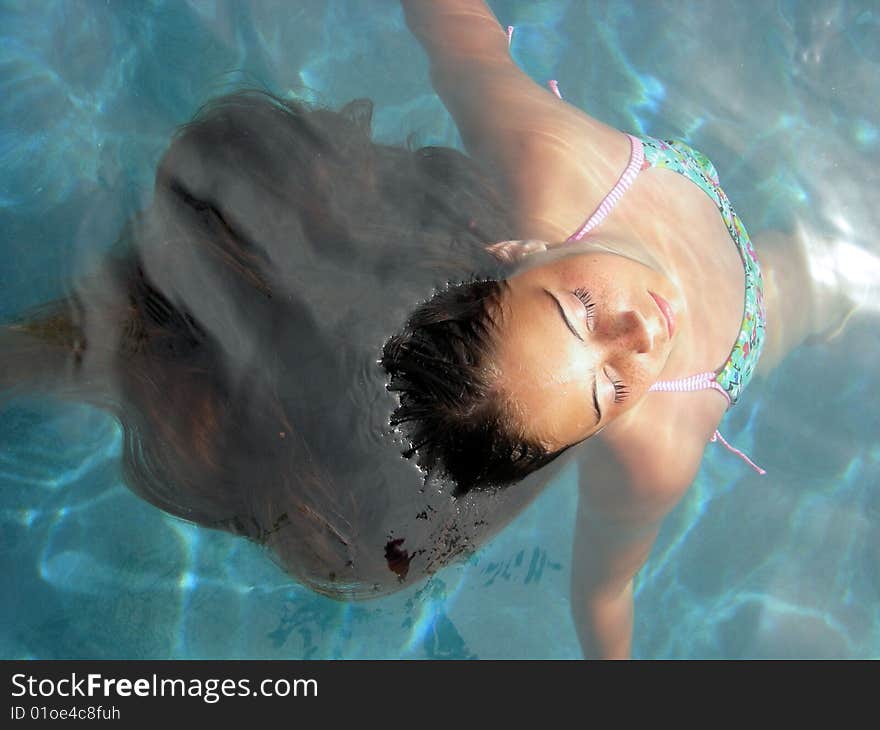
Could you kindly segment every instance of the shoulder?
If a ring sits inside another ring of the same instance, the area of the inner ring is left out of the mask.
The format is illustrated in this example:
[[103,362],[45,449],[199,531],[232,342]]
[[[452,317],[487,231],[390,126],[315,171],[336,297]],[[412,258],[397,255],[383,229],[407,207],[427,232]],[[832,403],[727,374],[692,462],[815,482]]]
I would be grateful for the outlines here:
[[685,409],[670,405],[669,400],[650,395],[643,406],[632,418],[610,424],[600,435],[588,442],[579,459],[581,495],[597,510],[620,522],[653,522],[667,515],[686,493],[699,470],[706,445],[723,411],[723,406],[709,398],[707,394],[690,394],[695,401],[699,398],[697,407]]
[[631,143],[626,134],[557,97],[546,87],[535,82],[509,58],[463,66],[458,62],[432,66],[432,84],[455,120],[467,152],[507,185],[514,203],[541,207],[549,201],[558,206],[560,197],[565,198],[570,188],[575,187],[579,217],[589,202],[584,200],[606,192],[616,182],[630,155]]

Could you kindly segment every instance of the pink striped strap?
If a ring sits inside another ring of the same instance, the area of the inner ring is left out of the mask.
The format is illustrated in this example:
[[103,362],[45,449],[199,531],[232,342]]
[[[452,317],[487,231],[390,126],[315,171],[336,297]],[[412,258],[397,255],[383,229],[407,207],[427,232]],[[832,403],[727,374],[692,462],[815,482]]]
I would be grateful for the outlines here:
[[717,429],[716,429],[709,442],[715,442],[718,440],[731,452],[739,456],[753,468],[757,472],[761,475],[766,475],[766,471],[757,465],[743,452],[730,445],[723,437]]
[[[583,225],[566,240],[579,240],[604,220],[619,200],[633,183],[639,172],[649,166],[645,161],[643,144],[637,137],[627,134],[631,143],[631,155],[629,163],[618,181]],[[552,79],[547,82],[550,89],[559,99],[563,99],[557,80]],[[511,47],[515,27],[509,24],[506,28],[508,48]]]
[[660,381],[655,382],[648,391],[678,392],[686,392],[713,389],[721,393],[726,398],[729,407],[731,401],[730,396],[716,380],[716,373],[709,371],[674,380]]
[[[648,391],[673,392],[689,392],[709,389],[713,389],[721,393],[727,401],[729,406],[731,402],[730,396],[716,380],[716,373],[709,371],[678,379],[655,382]],[[758,466],[743,452],[730,445],[716,429],[709,442],[720,441],[729,451],[737,455],[745,461],[756,471],[762,475],[766,474],[765,470]]]
[[[561,99],[563,98],[560,91],[556,80],[551,80],[547,82],[549,87],[557,97]],[[515,29],[513,25],[508,25],[506,29],[508,49],[510,49],[512,43],[512,39]]]
[[644,160],[644,150],[641,140],[627,133],[631,143],[631,155],[629,163],[616,184],[601,202],[597,208],[582,226],[571,236],[567,240],[580,240],[591,230],[600,224],[608,215],[623,195],[632,185],[643,166]]

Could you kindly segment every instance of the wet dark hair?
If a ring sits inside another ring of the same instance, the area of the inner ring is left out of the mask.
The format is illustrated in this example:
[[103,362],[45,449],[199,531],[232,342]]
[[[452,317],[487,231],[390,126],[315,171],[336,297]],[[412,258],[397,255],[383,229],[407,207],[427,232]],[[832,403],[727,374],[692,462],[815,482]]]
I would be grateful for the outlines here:
[[[242,535],[266,546],[285,569],[312,588],[333,597],[365,597],[395,590],[402,582],[433,572],[501,528],[536,492],[509,489],[504,500],[492,500],[472,487],[516,477],[502,465],[508,448],[490,434],[502,415],[491,403],[465,412],[459,437],[454,422],[431,416],[430,392],[452,395],[463,377],[456,369],[475,360],[459,333],[483,315],[462,301],[453,317],[427,330],[417,324],[432,310],[440,313],[460,292],[466,299],[482,285],[449,290],[449,284],[504,278],[484,244],[513,237],[513,219],[490,177],[471,159],[451,148],[381,145],[371,139],[372,103],[357,99],[336,112],[249,88],[211,101],[177,132],[157,168],[152,204],[127,222],[117,242],[88,276],[72,281],[69,293],[0,329],[0,394],[48,394],[93,404],[112,413],[124,429],[123,465],[127,485],[142,498],[183,519]],[[413,450],[389,423],[413,426],[421,462],[461,476],[459,500],[442,481],[427,488],[424,474],[400,452]],[[491,469],[468,467],[463,441],[483,437]],[[407,336],[386,342],[408,319]],[[448,359],[432,371],[432,351]],[[394,375],[389,393],[387,372],[378,364],[379,356]],[[406,356],[407,342],[420,342],[417,354]],[[414,306],[438,291],[442,293],[412,314]]]
[[455,483],[455,494],[460,496],[472,490],[504,487],[519,481],[557,458],[565,449],[552,451],[535,439],[527,436],[517,408],[498,387],[498,371],[493,367],[494,347],[501,310],[501,300],[507,285],[505,281],[480,281],[448,287],[417,308],[409,319],[403,332],[391,338],[385,346],[381,363],[390,376],[389,389],[399,395],[400,404],[391,417],[391,425],[402,428],[411,443],[404,456],[414,457],[426,473],[441,472]]

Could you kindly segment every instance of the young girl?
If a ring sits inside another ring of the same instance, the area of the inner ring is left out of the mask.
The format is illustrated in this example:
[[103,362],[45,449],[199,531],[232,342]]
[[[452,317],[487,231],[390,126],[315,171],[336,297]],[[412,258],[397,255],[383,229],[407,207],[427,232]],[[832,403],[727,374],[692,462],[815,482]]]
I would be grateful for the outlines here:
[[509,36],[482,0],[403,1],[408,25],[429,56],[433,86],[456,121],[468,153],[489,170],[515,215],[516,239],[488,247],[499,259],[520,265],[504,281],[476,283],[444,290],[414,314],[404,332],[387,343],[383,362],[402,401],[392,420],[410,435],[413,455],[425,470],[446,472],[457,484],[458,492],[509,485],[579,444],[580,492],[572,570],[572,609],[585,657],[629,657],[633,619],[633,577],[648,557],[663,520],[693,482],[707,444],[718,440],[742,458],[730,467],[762,469],[720,436],[719,423],[755,375],[764,375],[809,336],[828,335],[852,312],[853,298],[844,294],[842,272],[831,269],[824,286],[810,276],[821,263],[834,262],[832,243],[772,232],[750,239],[707,158],[683,142],[630,135],[595,120],[533,82],[510,60]]

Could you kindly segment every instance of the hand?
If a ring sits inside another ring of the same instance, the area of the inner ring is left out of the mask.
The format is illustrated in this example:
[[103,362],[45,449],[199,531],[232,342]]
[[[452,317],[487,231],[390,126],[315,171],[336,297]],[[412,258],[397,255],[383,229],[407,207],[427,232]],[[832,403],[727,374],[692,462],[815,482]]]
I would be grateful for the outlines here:
[[519,261],[532,254],[545,251],[549,248],[547,242],[531,239],[533,240],[521,240],[503,241],[487,246],[486,250],[498,260],[507,263],[514,263]]

